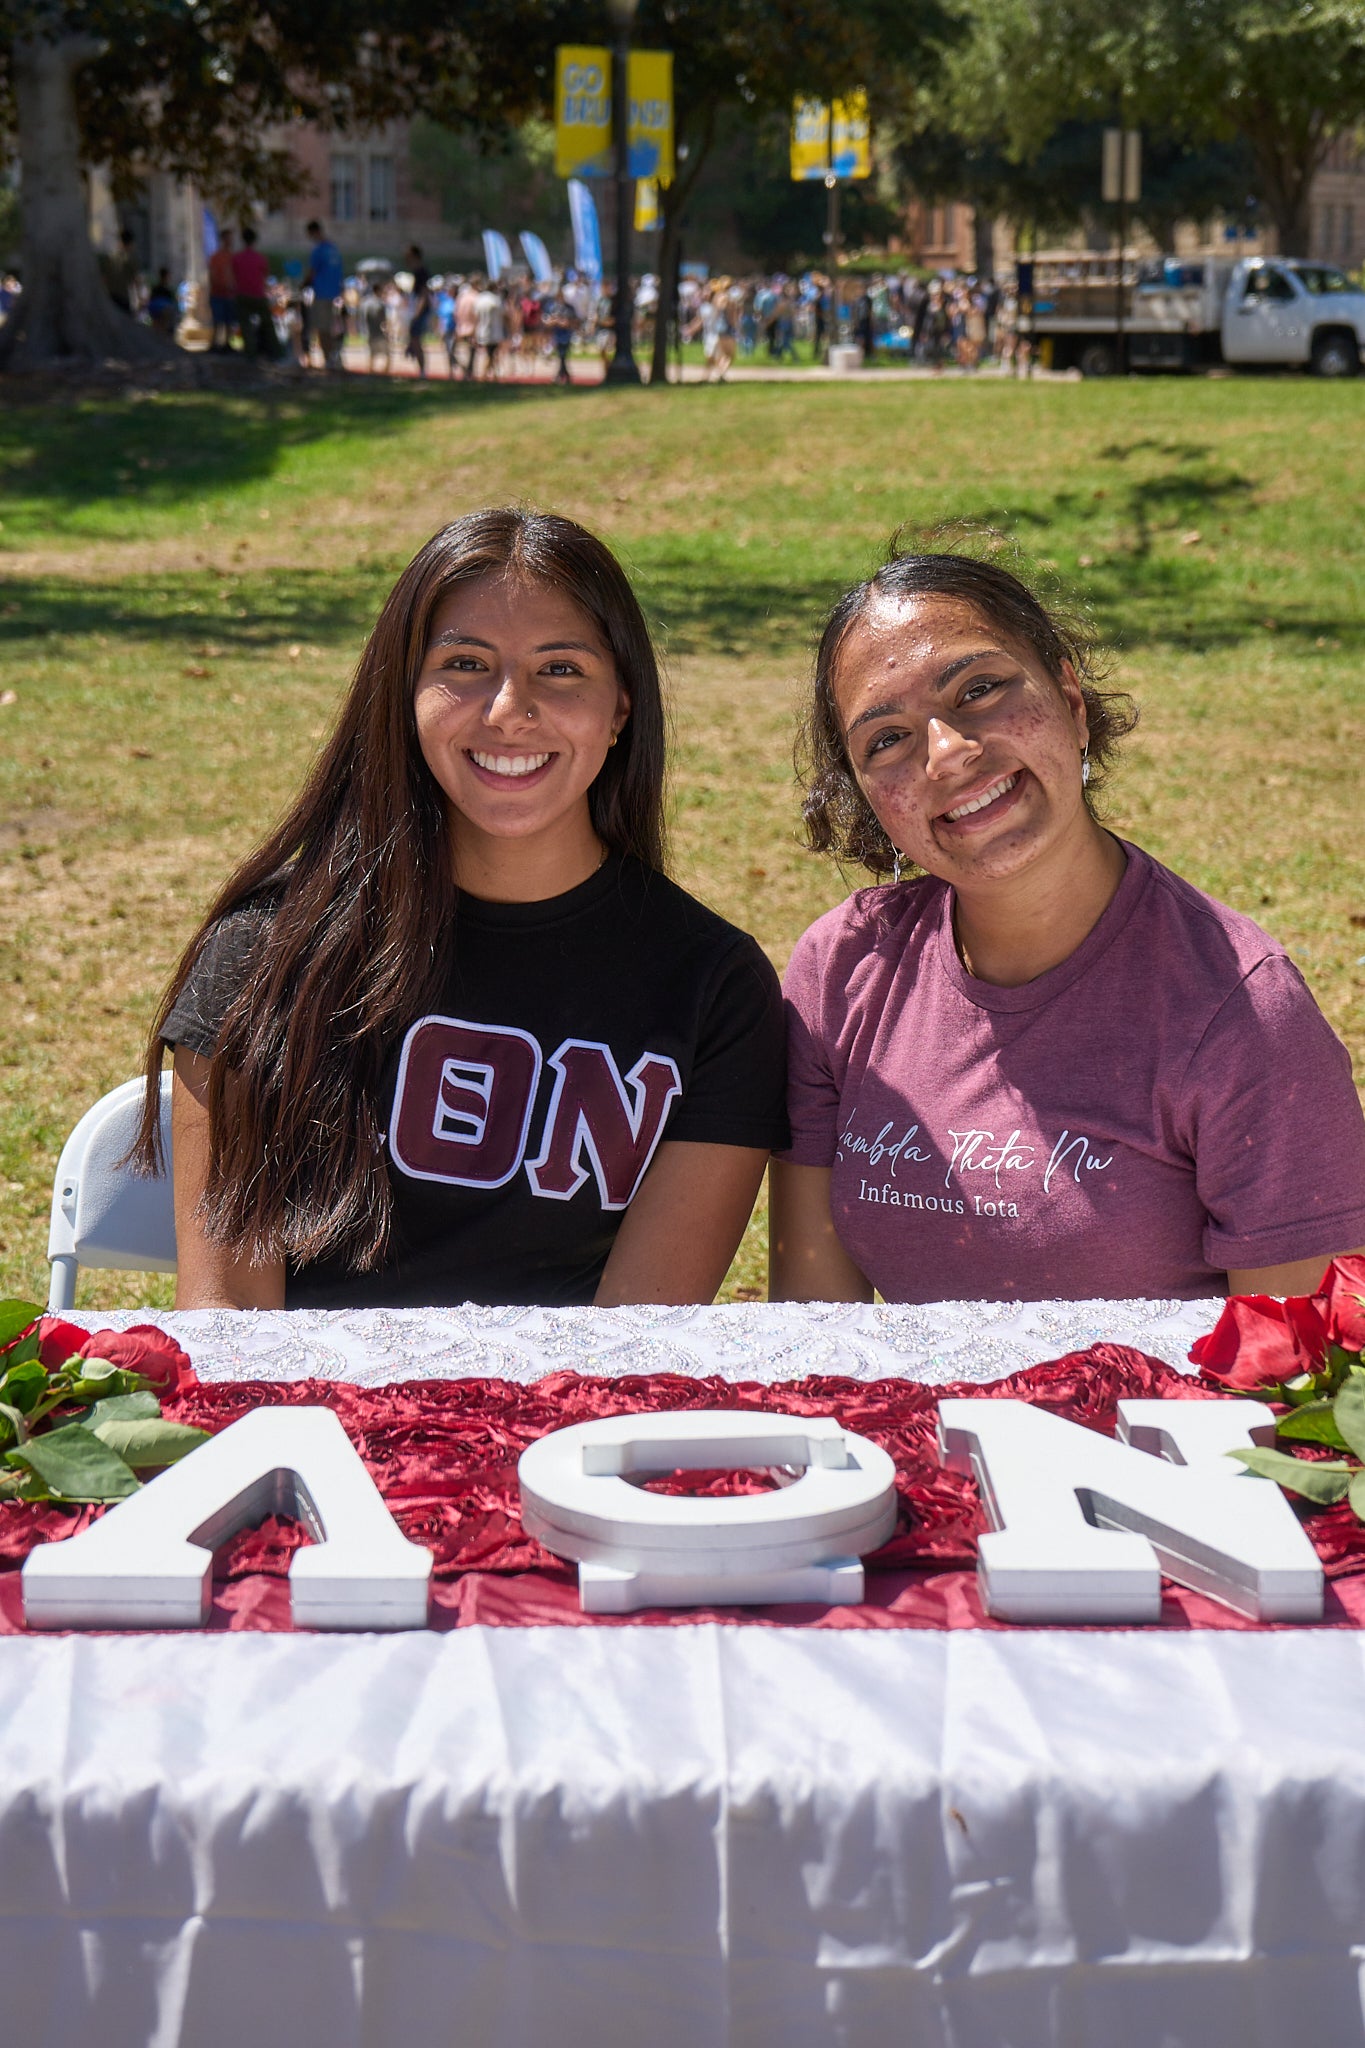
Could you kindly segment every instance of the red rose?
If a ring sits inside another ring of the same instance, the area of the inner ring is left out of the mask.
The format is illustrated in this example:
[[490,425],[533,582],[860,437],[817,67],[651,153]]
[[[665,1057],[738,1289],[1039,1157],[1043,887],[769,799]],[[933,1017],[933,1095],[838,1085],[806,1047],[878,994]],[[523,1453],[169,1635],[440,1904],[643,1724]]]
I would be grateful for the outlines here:
[[39,1318],[37,1326],[41,1362],[48,1368],[60,1367],[71,1355],[83,1355],[80,1348],[89,1342],[89,1333],[79,1326],[60,1318],[44,1315]]
[[1330,1334],[1317,1297],[1286,1297],[1283,1304],[1286,1321],[1293,1333],[1304,1362],[1297,1369],[1301,1371],[1318,1371],[1324,1363]]
[[61,1319],[44,1316],[39,1323],[40,1355],[45,1366],[59,1366],[72,1356],[103,1359],[119,1368],[143,1375],[161,1398],[170,1398],[198,1383],[189,1358],[164,1331],[152,1325],[136,1325],[123,1332],[105,1330],[89,1333]]
[[1286,1303],[1266,1295],[1230,1297],[1212,1333],[1193,1344],[1189,1356],[1205,1376],[1234,1389],[1249,1390],[1274,1385],[1315,1369],[1321,1357],[1325,1334],[1311,1302],[1300,1297]]
[[1327,1270],[1320,1288],[1313,1300],[1322,1317],[1328,1337],[1350,1353],[1365,1350],[1365,1308],[1360,1297],[1365,1296],[1365,1256],[1334,1260]]

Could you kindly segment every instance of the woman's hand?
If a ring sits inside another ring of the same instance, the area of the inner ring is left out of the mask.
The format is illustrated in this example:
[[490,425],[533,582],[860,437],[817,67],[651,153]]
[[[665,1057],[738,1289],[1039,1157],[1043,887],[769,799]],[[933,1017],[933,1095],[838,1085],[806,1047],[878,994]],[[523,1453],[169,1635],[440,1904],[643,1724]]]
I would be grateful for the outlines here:
[[595,1296],[595,1305],[652,1304],[703,1304],[711,1302],[726,1274],[750,1216],[768,1158],[765,1149],[676,1141],[663,1143],[625,1213]]
[[181,1045],[175,1049],[172,1101],[173,1188],[177,1252],[176,1308],[282,1308],[285,1300],[284,1261],[258,1265],[207,1238],[198,1212],[207,1180],[210,1152],[208,1099],[209,1059]]
[[874,1288],[849,1256],[835,1232],[830,1203],[831,1170],[773,1161],[770,1170],[770,1232],[769,1295],[772,1300],[801,1302],[814,1301],[872,1302]]

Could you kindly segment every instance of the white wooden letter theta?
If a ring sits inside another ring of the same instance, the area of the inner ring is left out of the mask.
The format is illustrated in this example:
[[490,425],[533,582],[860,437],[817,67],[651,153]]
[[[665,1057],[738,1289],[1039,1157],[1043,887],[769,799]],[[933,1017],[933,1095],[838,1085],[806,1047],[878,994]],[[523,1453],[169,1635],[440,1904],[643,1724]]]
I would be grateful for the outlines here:
[[[861,1555],[884,1542],[896,1524],[895,1467],[885,1451],[830,1419],[706,1410],[622,1415],[574,1425],[540,1438],[523,1452],[518,1466],[524,1528],[557,1554],[580,1562],[580,1600],[586,1612],[630,1612],[642,1607],[806,1601],[856,1605],[865,1592]],[[638,1483],[654,1473],[711,1469],[800,1469],[774,1491],[718,1499],[653,1494]]]
[[432,1553],[405,1540],[333,1411],[318,1407],[266,1407],[242,1417],[72,1538],[34,1549],[22,1569],[25,1616],[29,1627],[199,1627],[207,1620],[211,1601],[212,1551],[233,1534],[273,1512],[299,1517],[315,1541],[294,1554],[288,1576],[294,1625],[314,1629],[415,1629],[426,1624]]
[[1129,1400],[1118,1403],[1118,1442],[1018,1400],[954,1399],[939,1403],[939,1449],[946,1465],[975,1475],[992,1531],[979,1541],[978,1577],[984,1605],[991,1616],[1021,1622],[1139,1622],[1159,1619],[1161,1573],[1260,1621],[1312,1621],[1323,1616],[1323,1574],[1314,1550],[1278,1485],[1248,1472],[1226,1452],[1273,1439],[1274,1420],[1258,1402]]

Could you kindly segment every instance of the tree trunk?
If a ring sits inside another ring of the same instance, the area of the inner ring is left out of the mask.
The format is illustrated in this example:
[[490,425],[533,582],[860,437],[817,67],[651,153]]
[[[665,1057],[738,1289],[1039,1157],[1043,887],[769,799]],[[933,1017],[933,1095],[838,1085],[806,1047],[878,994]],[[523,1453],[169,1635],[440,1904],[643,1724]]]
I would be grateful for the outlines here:
[[1277,254],[1308,257],[1311,243],[1310,191],[1333,138],[1320,114],[1292,122],[1279,117],[1277,109],[1253,102],[1244,109],[1239,124],[1252,150],[1268,210],[1276,230]]
[[995,274],[994,263],[994,216],[978,203],[974,205],[973,213],[974,233],[974,264],[976,275],[983,280],[993,280]]
[[165,360],[173,346],[115,306],[105,287],[91,242],[74,88],[75,73],[99,53],[101,45],[91,36],[33,36],[13,44],[12,71],[17,108],[22,220],[22,293],[0,331],[0,370],[29,371],[78,362]]
[[675,298],[677,264],[684,210],[710,149],[714,136],[714,109],[708,109],[700,140],[691,152],[683,176],[676,175],[671,185],[660,188],[659,201],[663,222],[660,241],[659,276],[660,303],[654,331],[650,378],[651,388],[667,386],[669,324]]

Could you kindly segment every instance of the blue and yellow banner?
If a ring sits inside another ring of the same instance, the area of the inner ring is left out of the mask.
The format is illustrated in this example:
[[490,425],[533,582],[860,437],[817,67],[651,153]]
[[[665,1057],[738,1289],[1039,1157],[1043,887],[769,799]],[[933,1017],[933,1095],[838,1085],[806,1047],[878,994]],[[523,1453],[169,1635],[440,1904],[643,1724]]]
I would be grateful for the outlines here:
[[671,51],[631,51],[628,72],[629,98],[628,138],[631,176],[668,186],[674,176],[673,97],[673,60]]
[[[612,52],[604,46],[559,46],[556,67],[556,174],[562,177],[607,178],[615,173],[612,139]],[[629,113],[628,122],[629,171],[632,177],[670,183],[674,172],[672,58],[671,52],[631,51],[628,72]]]
[[556,174],[561,177],[608,176],[611,170],[611,53],[607,48],[591,46],[559,46],[556,55]]
[[860,90],[833,102],[833,133],[831,137],[831,105],[819,100],[798,100],[794,102],[790,150],[790,176],[795,181],[822,180],[831,175],[841,181],[868,178],[871,174],[870,121],[866,91]]
[[797,99],[794,103],[790,151],[790,174],[793,181],[823,180],[829,169],[829,104],[819,100]]

